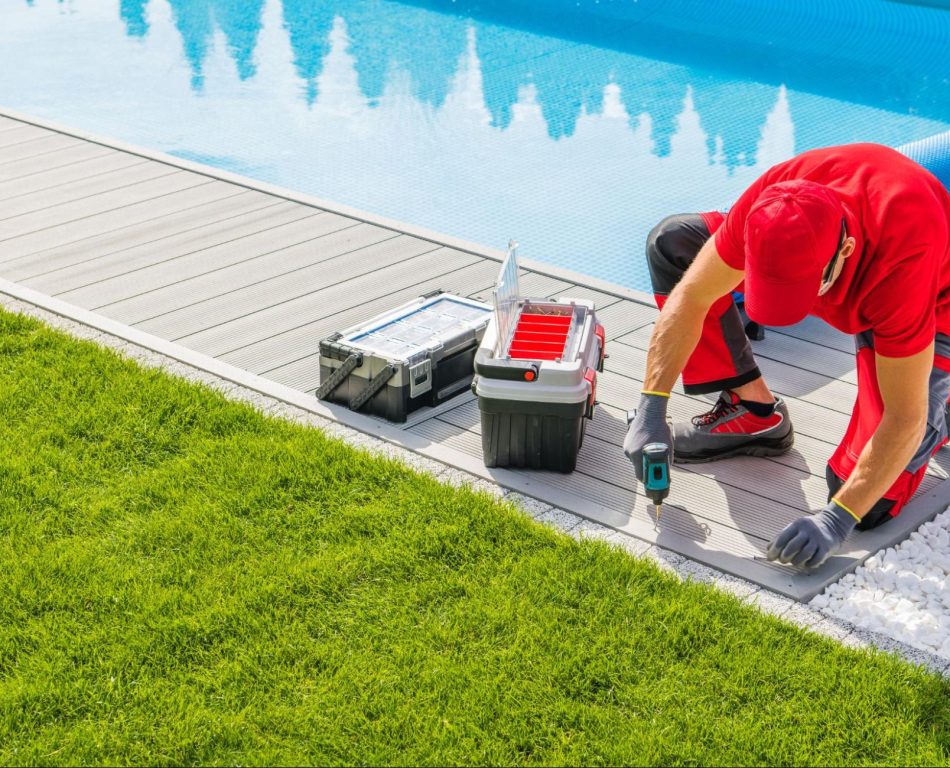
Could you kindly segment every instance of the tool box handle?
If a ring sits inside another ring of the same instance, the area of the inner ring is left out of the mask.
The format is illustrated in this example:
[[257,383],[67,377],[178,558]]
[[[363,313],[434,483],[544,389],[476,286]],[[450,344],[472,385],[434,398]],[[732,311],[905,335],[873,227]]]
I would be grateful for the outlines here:
[[390,363],[369,380],[362,390],[349,401],[349,408],[354,411],[357,411],[368,401],[396,374],[397,370],[396,366]]
[[333,372],[330,376],[316,391],[316,397],[321,400],[326,399],[336,390],[355,368],[359,367],[362,363],[362,355],[355,353],[351,353],[346,358],[341,366]]
[[532,382],[538,380],[539,370],[538,364],[533,363],[527,363],[523,361],[499,360],[492,358],[480,348],[475,357],[474,368],[476,373],[488,379],[494,379]]

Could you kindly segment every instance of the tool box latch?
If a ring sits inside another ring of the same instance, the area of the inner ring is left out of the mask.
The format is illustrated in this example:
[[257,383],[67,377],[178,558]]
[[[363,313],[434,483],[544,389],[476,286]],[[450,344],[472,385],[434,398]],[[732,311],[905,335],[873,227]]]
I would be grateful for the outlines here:
[[408,370],[409,378],[409,397],[413,398],[430,391],[432,388],[432,369],[431,358],[426,358],[413,365],[409,366]]
[[594,369],[588,367],[585,372],[584,379],[588,382],[589,388],[589,392],[587,404],[587,410],[586,414],[587,418],[592,419],[593,417],[594,407],[596,403],[596,386],[597,374]]
[[604,370],[604,366],[606,355],[605,351],[606,345],[604,325],[596,322],[594,330],[595,335],[599,341],[600,349],[599,354],[599,358],[597,366],[597,370],[601,372]]

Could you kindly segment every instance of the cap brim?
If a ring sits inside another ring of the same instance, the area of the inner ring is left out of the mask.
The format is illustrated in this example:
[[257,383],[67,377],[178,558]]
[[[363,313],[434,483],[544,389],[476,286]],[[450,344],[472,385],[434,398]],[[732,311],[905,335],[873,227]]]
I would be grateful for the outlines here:
[[779,284],[764,280],[756,280],[747,272],[745,283],[746,292],[745,299],[745,311],[749,318],[760,325],[775,326],[783,326],[792,325],[801,321],[808,315],[818,298],[817,294],[821,284],[820,274],[814,279],[810,278],[796,283],[783,282]]

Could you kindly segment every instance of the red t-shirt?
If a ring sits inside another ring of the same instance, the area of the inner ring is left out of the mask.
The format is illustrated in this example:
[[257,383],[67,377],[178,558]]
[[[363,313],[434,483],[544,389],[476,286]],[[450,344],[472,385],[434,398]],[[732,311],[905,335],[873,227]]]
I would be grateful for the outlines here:
[[[745,265],[745,224],[748,212],[762,189],[780,181],[805,178],[835,190],[843,205],[848,235],[856,238],[855,252],[846,260],[841,275],[826,295],[818,297],[811,313],[849,334],[872,330],[877,353],[890,357],[910,356],[927,347],[938,331],[950,335],[950,194],[932,174],[892,148],[866,143],[811,150],[770,168],[741,195],[715,231],[715,244],[722,259],[731,267],[742,270]],[[715,216],[706,219],[716,227]]]

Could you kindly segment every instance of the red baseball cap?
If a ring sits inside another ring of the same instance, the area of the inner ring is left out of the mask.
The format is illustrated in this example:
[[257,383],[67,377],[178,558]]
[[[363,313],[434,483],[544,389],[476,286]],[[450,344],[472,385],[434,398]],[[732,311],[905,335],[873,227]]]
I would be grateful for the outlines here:
[[763,325],[782,326],[797,323],[808,315],[817,299],[823,272],[835,254],[840,235],[843,212],[840,201],[834,192],[826,186],[805,180],[791,180],[770,185],[761,192],[751,207],[745,223],[745,308],[750,319]]

